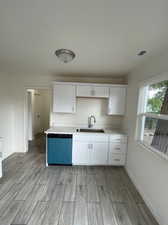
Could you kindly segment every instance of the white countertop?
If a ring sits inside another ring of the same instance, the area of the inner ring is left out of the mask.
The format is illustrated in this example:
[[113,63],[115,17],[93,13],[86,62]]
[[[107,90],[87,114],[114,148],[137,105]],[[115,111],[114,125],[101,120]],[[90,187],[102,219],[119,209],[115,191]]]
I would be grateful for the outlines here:
[[[93,135],[98,134],[102,135],[107,134],[113,134],[126,135],[123,131],[116,129],[102,128],[100,128],[104,130],[104,133],[101,133],[97,132],[99,133],[93,132],[95,133],[91,132],[78,132],[75,130],[80,128],[78,127],[52,127],[50,128],[46,131],[44,132],[47,134],[52,134],[50,133],[57,134],[87,134],[85,135],[90,134],[88,135],[93,134]],[[91,128],[93,129],[97,129],[96,126],[95,128]]]

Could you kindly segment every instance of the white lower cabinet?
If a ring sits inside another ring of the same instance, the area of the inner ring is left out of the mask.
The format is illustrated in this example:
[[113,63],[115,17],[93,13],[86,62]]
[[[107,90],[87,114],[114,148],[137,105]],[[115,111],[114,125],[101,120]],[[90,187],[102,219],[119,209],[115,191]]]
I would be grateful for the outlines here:
[[[72,163],[75,165],[109,165],[120,166],[125,165],[126,153],[127,148],[126,139],[124,136],[115,138],[108,135],[94,135],[90,134],[90,136],[88,135],[76,134],[73,138],[73,146]],[[112,140],[113,140],[118,142],[112,142]],[[118,141],[121,139],[121,142]]]
[[75,141],[73,145],[73,164],[76,165],[105,165],[107,164],[108,150],[108,143],[103,143],[83,142]]
[[89,165],[90,163],[90,157],[89,155],[90,149],[88,148],[89,144],[88,142],[82,142],[77,141],[73,142],[73,148],[72,161],[74,165]]
[[126,158],[127,146],[127,136],[123,135],[110,135],[109,144],[109,151],[108,164],[111,165],[116,165],[121,166],[125,165]]
[[92,148],[90,150],[90,164],[93,165],[105,165],[107,164],[108,154],[108,143],[103,143],[99,142],[101,143],[94,143],[92,144]]

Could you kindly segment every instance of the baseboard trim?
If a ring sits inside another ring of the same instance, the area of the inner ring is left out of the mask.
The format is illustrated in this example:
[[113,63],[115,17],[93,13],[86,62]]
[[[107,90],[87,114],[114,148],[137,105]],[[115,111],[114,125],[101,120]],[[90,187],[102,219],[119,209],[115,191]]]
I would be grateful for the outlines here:
[[135,174],[127,167],[125,167],[127,173],[130,178],[137,189],[142,197],[144,201],[150,210],[154,217],[158,223],[158,224],[163,225],[167,225],[165,224],[164,224],[162,220],[160,215],[158,213],[155,208],[152,204],[150,200],[146,195],[144,192],[142,187],[137,180]]

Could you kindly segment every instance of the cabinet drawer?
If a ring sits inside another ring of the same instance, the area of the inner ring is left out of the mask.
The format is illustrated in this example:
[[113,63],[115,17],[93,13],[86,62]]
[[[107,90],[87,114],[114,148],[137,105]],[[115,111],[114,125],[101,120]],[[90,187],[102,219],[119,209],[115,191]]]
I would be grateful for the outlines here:
[[126,143],[112,143],[111,141],[110,146],[110,152],[113,153],[126,153],[127,145]]
[[89,135],[83,134],[75,134],[73,135],[73,139],[74,141],[87,142],[108,142],[109,137],[108,136],[108,135],[90,134]]
[[112,153],[111,155],[110,153],[109,164],[110,165],[119,165],[117,166],[125,165],[126,154],[118,154]]
[[110,135],[110,142],[117,142],[126,143],[127,141],[127,136],[123,135]]

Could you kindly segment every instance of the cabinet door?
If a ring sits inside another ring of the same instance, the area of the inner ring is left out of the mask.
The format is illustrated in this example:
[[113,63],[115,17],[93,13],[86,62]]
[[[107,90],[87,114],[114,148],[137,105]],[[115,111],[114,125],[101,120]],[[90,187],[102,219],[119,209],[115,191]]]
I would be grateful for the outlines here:
[[77,88],[77,96],[80,97],[97,97],[108,98],[109,96],[109,88],[107,87],[102,86],[86,85],[78,85]]
[[109,97],[109,89],[110,88],[106,87],[101,86],[103,87],[99,86],[93,86],[92,89],[94,96],[94,97],[98,97],[107,98]]
[[103,143],[99,142],[101,143],[96,142],[98,143],[94,143],[93,142],[92,147],[89,152],[91,163],[91,165],[105,165],[107,164],[108,154],[108,143],[105,143],[101,142]]
[[111,87],[110,90],[109,104],[108,109],[108,114],[111,115],[124,115],[125,113],[125,108],[126,92],[126,88],[124,87]]
[[77,96],[80,97],[91,97],[92,95],[91,86],[87,85],[78,85],[77,88]]
[[89,146],[91,147],[89,143],[85,142],[74,142],[73,145],[73,157],[72,161],[74,165],[88,165],[90,164],[89,155]]
[[76,98],[75,85],[71,85],[58,84],[54,85],[53,102],[53,112],[62,113],[75,113],[76,109]]

